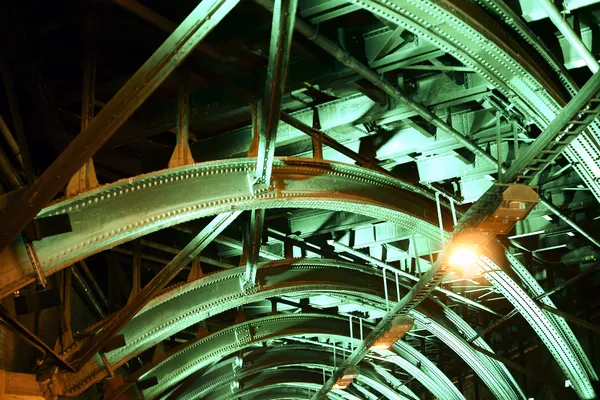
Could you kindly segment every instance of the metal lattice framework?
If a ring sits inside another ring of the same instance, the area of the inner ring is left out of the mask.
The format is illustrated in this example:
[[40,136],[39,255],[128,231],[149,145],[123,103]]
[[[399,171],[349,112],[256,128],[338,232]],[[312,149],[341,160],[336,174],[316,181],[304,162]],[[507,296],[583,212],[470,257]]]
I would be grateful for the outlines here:
[[[126,345],[96,355],[93,339],[80,339],[61,352],[59,360],[70,360],[88,345],[93,349],[76,372],[61,371],[52,378],[58,394],[74,397],[162,341],[210,317],[248,304],[280,296],[331,296],[389,316],[389,303],[401,304],[400,287],[416,297],[402,310],[456,353],[476,373],[494,396],[500,399],[526,399],[526,395],[504,364],[474,349],[473,345],[493,353],[492,347],[454,311],[443,304],[424,299],[441,280],[440,259],[416,281],[401,278],[396,287],[387,280],[384,262],[360,265],[329,259],[286,259],[258,265],[266,209],[306,209],[345,212],[387,222],[414,234],[441,248],[452,238],[454,202],[440,204],[433,191],[397,179],[376,163],[362,167],[323,159],[323,132],[312,126],[313,145],[322,146],[312,159],[296,157],[274,157],[297,1],[277,1],[272,26],[271,48],[266,85],[265,98],[253,108],[253,129],[258,150],[245,157],[185,165],[118,181],[48,205],[37,214],[37,219],[64,215],[69,217],[72,231],[31,242],[21,237],[0,251],[0,297],[6,296],[95,254],[152,233],[206,217],[253,212],[243,246],[246,265],[221,271],[167,289],[149,301],[137,299],[141,309],[120,331]],[[333,391],[320,378],[340,373],[327,342],[347,344],[350,351],[364,345],[362,331],[367,335],[378,326],[324,313],[275,314],[238,323],[209,335],[192,339],[134,374],[135,382],[156,378],[158,383],[142,391],[148,400],[172,394],[183,381],[190,381],[180,395],[184,399],[267,398],[276,393],[280,398],[321,395],[336,399],[378,398],[376,392],[390,398],[419,398],[400,380],[362,356],[356,360],[366,371],[350,391]],[[352,10],[365,9],[392,25],[409,31],[445,53],[452,54],[464,67],[484,78],[531,122],[544,131],[578,89],[538,38],[512,15],[509,8],[493,1],[455,2],[448,0],[351,0]],[[481,273],[531,326],[581,398],[595,399],[594,383],[599,378],[581,344],[564,319],[543,309],[537,302],[555,308],[541,286],[520,261],[506,249],[507,265],[482,255],[478,265]],[[42,177],[58,174],[57,181],[39,178],[21,197],[36,202],[32,209],[16,204],[17,213],[4,216],[10,235],[16,234],[34,208],[52,198],[78,165],[88,159],[119,128],[99,114],[60,160],[75,159],[66,172],[55,162]],[[388,351],[378,351],[376,356],[406,371],[438,398],[464,399],[443,371],[408,343],[400,341]],[[590,116],[586,131],[580,132],[562,153],[594,196],[600,201],[600,148],[600,124]],[[181,61],[168,43],[158,50],[170,68],[162,67],[150,90],[139,93],[136,82],[145,76],[142,68],[114,101],[105,106],[104,114],[117,113],[121,125]],[[238,2],[211,2],[215,21],[207,17],[193,26],[176,28],[187,35],[182,48],[184,57]],[[462,135],[426,109],[415,113],[439,128]],[[102,136],[81,154],[71,154],[79,143],[94,135],[95,128]],[[506,25],[520,37],[514,40],[506,27],[487,17],[483,10],[513,21]],[[238,369],[229,358],[238,352],[252,360]],[[458,140],[476,154],[483,152],[469,137]],[[281,346],[261,351],[255,347],[275,341]],[[245,383],[240,391],[233,390],[231,384],[241,379]],[[92,333],[103,335],[102,323]],[[363,155],[344,150],[351,158]],[[294,350],[294,359],[285,356],[288,350]],[[538,53],[525,56],[530,46]],[[296,342],[317,339],[312,345]],[[358,98],[344,100],[350,107]]]

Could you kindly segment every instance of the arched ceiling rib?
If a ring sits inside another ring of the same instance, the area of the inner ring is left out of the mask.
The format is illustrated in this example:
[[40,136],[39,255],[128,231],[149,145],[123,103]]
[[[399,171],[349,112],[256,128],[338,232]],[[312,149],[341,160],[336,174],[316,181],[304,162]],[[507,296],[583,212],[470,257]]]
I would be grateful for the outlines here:
[[[306,294],[335,293],[357,297],[367,306],[380,309],[384,303],[381,277],[377,271],[367,267],[327,260],[312,260],[284,260],[270,263],[258,269],[258,279],[262,288],[255,293],[246,293],[242,290],[241,282],[244,272],[243,268],[219,272],[182,286],[176,287],[153,300],[147,306],[123,331],[127,346],[107,353],[107,357],[113,368],[118,366],[172,334],[210,316],[263,298],[300,293]],[[420,380],[428,376],[429,382],[422,381],[425,386],[437,385],[440,389],[433,388],[432,392],[442,394],[446,398],[461,398],[456,389],[441,372],[430,362],[413,350],[403,348],[400,354],[408,360],[414,360],[414,364],[427,366],[424,372],[411,372]],[[106,372],[100,359],[96,358],[89,363],[83,371],[77,374],[65,374],[58,377],[65,380],[68,395],[73,395],[80,392],[86,387],[105,376]],[[343,268],[346,272],[342,274],[332,273],[331,268]],[[410,363],[398,364],[408,371],[412,367]],[[393,283],[389,282],[390,292],[394,292]],[[332,275],[336,277],[336,282],[331,282]],[[164,319],[168,315],[172,316],[172,320]]]
[[[435,204],[426,192],[402,181],[367,169],[347,164],[294,158],[276,159],[273,169],[273,191],[268,190],[253,192],[248,183],[248,175],[255,167],[255,160],[250,158],[209,162],[161,171],[114,183],[47,207],[39,214],[39,218],[68,213],[73,231],[34,242],[42,272],[47,275],[90,255],[140,236],[184,222],[234,209],[273,208],[313,208],[352,212],[396,223],[408,230],[419,232],[439,242],[439,230],[433,224],[436,219]],[[0,289],[0,294],[14,291],[35,277],[23,244],[18,242],[12,248],[1,253],[5,283]],[[445,210],[444,219],[450,229],[451,215]]]
[[[146,176],[127,182],[117,183],[50,207],[42,215],[66,212],[72,213],[74,234],[63,234],[40,241],[40,257],[51,265],[45,264],[50,270],[85,255],[144,233],[204,215],[216,213],[228,209],[235,203],[238,207],[315,207],[341,209],[394,222],[410,230],[418,232],[433,241],[439,240],[439,230],[431,223],[399,211],[399,207],[407,207],[415,214],[422,215],[428,213],[423,201],[410,203],[415,195],[410,192],[410,187],[397,180],[357,167],[343,164],[318,162],[295,159],[281,159],[275,164],[276,192],[253,196],[239,190],[247,190],[246,171],[252,168],[252,160],[241,160],[207,163]],[[570,364],[582,364],[568,346],[552,352],[564,369]],[[552,324],[541,321],[537,317],[528,320],[540,335],[552,336],[557,328]],[[539,315],[539,311],[522,302],[519,296],[527,296],[523,291],[508,299],[526,315]],[[142,216],[135,212],[144,203],[144,208],[158,210]],[[583,378],[575,386],[589,387],[589,379]],[[82,242],[74,235],[84,233],[88,239]],[[192,190],[167,190],[184,186]],[[499,284],[512,285],[510,281],[498,280]],[[200,195],[207,201],[203,203],[196,200]],[[145,333],[139,336],[159,338]],[[319,193],[326,188],[327,194]],[[83,243],[84,250],[78,247]]]
[[[207,393],[219,387],[228,385],[234,380],[260,373],[265,369],[296,367],[305,367],[332,372],[336,363],[336,358],[331,350],[325,346],[288,344],[284,345],[278,343],[277,347],[260,348],[244,354],[243,359],[244,363],[242,367],[236,368],[229,359],[216,365],[200,377],[194,377],[193,384],[178,396],[180,400],[188,400],[201,399]],[[398,379],[390,383],[392,387],[387,384],[383,375],[379,375],[377,369],[365,360],[359,365],[361,373],[358,377],[358,381],[385,395],[388,399],[401,399],[405,396],[414,399],[419,399],[416,395],[403,385],[403,397],[397,396],[394,389],[402,385]]]

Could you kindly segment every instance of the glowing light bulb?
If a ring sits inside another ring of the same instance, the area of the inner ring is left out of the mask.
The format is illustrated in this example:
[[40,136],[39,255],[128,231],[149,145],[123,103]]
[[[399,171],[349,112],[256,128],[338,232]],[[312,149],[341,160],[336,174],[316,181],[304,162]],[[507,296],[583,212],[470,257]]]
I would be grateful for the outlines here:
[[469,269],[473,267],[479,258],[479,254],[472,248],[467,246],[460,246],[453,249],[448,259],[449,265],[453,267],[465,269]]

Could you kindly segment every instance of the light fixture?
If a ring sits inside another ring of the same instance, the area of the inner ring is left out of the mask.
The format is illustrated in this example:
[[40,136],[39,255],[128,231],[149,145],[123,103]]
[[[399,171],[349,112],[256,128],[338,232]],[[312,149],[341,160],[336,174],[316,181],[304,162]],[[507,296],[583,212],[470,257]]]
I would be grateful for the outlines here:
[[336,381],[332,388],[332,389],[337,390],[345,390],[359,374],[359,369],[355,366],[348,366],[344,371],[344,375]]
[[414,323],[413,319],[407,316],[402,315],[396,317],[392,322],[391,328],[375,341],[375,342],[370,348],[370,350],[387,350],[395,343],[405,335],[413,327]]
[[568,236],[573,237],[575,236],[575,233],[569,231],[569,232],[566,233]]
[[447,263],[452,267],[464,270],[472,268],[477,262],[479,258],[479,253],[475,246],[471,246],[466,244],[458,244],[455,246],[450,248],[450,254],[447,259]]
[[484,232],[491,236],[499,234],[508,234],[517,222],[525,219],[539,202],[539,196],[531,186],[520,184],[508,184],[506,189],[502,193],[502,198],[498,207],[481,222],[477,229],[480,232]]
[[552,221],[553,220],[551,216],[549,215],[544,215],[541,217],[548,221]]

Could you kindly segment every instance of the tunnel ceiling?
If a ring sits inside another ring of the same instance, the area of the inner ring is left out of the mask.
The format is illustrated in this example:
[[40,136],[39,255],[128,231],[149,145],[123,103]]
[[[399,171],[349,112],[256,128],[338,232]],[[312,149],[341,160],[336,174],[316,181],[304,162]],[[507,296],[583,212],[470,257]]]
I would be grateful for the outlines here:
[[[563,24],[559,29],[548,16],[552,2],[540,0],[256,0],[148,1],[121,0],[42,2],[33,6],[9,0],[1,8],[0,181],[0,338],[25,337],[25,341],[0,340],[0,369],[36,374],[44,396],[168,399],[463,399],[596,398],[598,288],[600,169],[599,81],[596,44],[600,7],[594,0],[564,2],[555,9]],[[495,236],[471,271],[447,267],[441,254],[494,209],[490,206],[508,183],[533,185],[542,201],[506,235]],[[388,350],[366,350],[398,314],[411,317],[414,327]],[[329,389],[348,364],[358,365],[361,373],[346,390]]]

